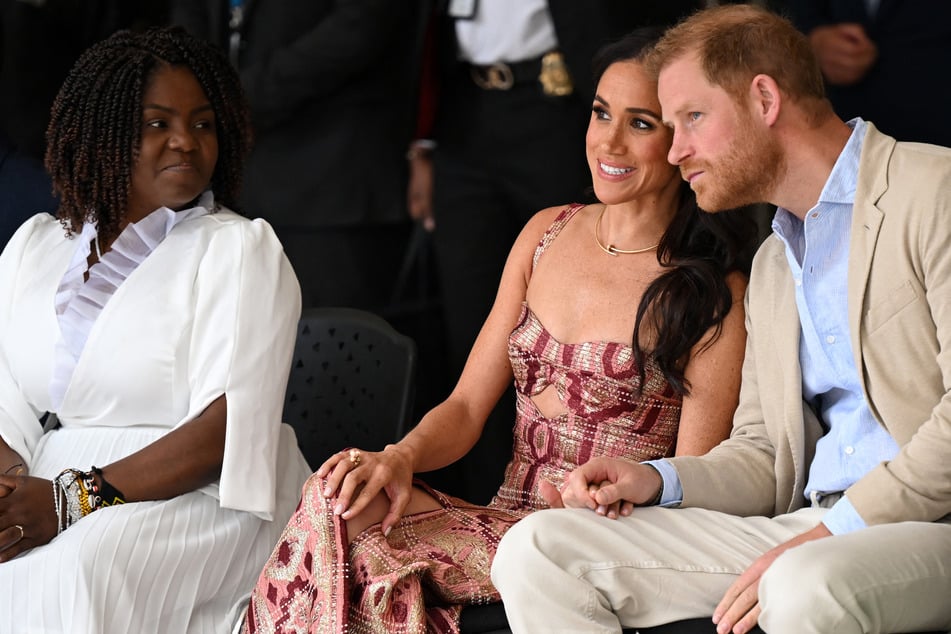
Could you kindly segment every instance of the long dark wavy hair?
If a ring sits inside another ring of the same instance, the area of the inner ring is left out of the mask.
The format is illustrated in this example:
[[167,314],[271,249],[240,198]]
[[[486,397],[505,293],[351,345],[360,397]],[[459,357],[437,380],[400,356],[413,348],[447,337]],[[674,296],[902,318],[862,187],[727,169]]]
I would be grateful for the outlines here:
[[45,164],[61,201],[58,217],[69,234],[78,232],[85,221],[97,221],[100,237],[117,237],[122,218],[127,209],[132,169],[137,159],[141,141],[143,95],[154,72],[165,65],[186,67],[195,74],[215,112],[219,152],[211,183],[217,201],[234,208],[240,186],[244,161],[250,149],[252,138],[249,109],[236,72],[218,49],[176,27],[150,29],[144,32],[120,31],[94,45],[82,54],[69,73],[54,102],[46,135],[47,145]]
[[[681,395],[690,393],[684,371],[692,349],[712,327],[714,335],[706,345],[712,343],[719,334],[723,320],[734,302],[725,278],[732,271],[749,272],[750,250],[754,236],[754,225],[742,211],[728,211],[711,214],[701,211],[688,184],[684,181],[680,187],[679,206],[657,249],[657,260],[665,271],[646,288],[637,309],[632,346],[642,385],[644,381],[644,365],[647,357],[653,358],[674,390]],[[592,63],[595,86],[609,65],[622,61],[643,61],[652,46],[663,33],[663,29],[649,27],[636,30],[599,50]],[[645,325],[653,335],[650,349],[646,350],[641,345]]]

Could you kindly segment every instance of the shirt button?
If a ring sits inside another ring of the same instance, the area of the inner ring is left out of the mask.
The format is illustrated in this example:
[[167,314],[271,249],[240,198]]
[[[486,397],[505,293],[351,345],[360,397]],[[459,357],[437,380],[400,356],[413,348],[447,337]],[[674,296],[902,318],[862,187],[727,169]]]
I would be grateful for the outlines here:
[[844,449],[845,454],[850,455],[854,454],[854,447],[850,446],[846,446]]
[[828,335],[826,338],[826,340],[828,344],[832,344],[835,343],[836,338],[832,335]]
[[802,281],[801,278],[796,278],[795,281],[795,285],[798,287],[802,285]]

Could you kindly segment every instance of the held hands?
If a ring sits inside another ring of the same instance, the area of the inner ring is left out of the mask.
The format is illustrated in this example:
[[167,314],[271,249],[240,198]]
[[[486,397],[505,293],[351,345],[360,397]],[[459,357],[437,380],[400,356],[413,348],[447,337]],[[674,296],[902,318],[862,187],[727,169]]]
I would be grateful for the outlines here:
[[817,27],[809,34],[810,42],[818,60],[823,74],[829,83],[835,85],[849,85],[857,83],[865,76],[877,58],[877,47],[868,37],[860,24],[843,23]]
[[725,634],[729,632],[736,634],[746,634],[757,624],[761,611],[758,601],[758,590],[761,577],[773,562],[785,551],[809,541],[831,536],[831,532],[821,523],[814,528],[766,552],[751,564],[749,568],[730,586],[714,611],[713,620],[717,627],[718,634]]
[[327,478],[322,494],[326,497],[337,497],[334,512],[345,520],[353,519],[360,513],[383,491],[389,499],[389,507],[381,522],[381,529],[385,535],[398,522],[411,498],[413,473],[411,460],[404,450],[396,445],[389,445],[381,452],[369,452],[353,449],[338,452],[323,463],[314,474],[321,478]]
[[601,457],[593,459],[571,472],[560,490],[550,483],[542,482],[538,491],[552,508],[587,508],[612,519],[631,514],[635,506],[653,499],[662,485],[660,475],[651,467],[618,459]]
[[57,520],[52,498],[52,483],[48,480],[22,475],[0,475],[0,563],[6,562],[30,549],[47,543],[57,535]]

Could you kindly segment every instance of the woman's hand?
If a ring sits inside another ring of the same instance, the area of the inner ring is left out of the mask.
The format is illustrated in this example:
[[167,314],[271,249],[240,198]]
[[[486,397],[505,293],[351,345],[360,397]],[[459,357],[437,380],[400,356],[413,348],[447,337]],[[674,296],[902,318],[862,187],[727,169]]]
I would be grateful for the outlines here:
[[26,476],[0,475],[0,563],[8,561],[27,550],[48,543],[57,535],[57,519],[52,498],[52,483],[48,480]]
[[319,477],[327,479],[322,493],[326,497],[336,496],[337,502],[333,511],[345,520],[354,519],[382,490],[390,500],[389,508],[380,525],[384,535],[400,519],[411,497],[413,472],[411,460],[404,450],[396,445],[389,445],[381,452],[367,452],[356,449],[344,450],[335,454],[323,463],[315,473]]

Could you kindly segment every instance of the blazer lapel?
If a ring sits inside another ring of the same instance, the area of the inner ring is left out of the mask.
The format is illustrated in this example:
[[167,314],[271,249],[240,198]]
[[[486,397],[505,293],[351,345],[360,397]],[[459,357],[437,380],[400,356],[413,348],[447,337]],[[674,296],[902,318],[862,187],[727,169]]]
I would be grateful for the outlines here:
[[860,329],[871,265],[884,215],[876,204],[887,188],[886,170],[891,153],[895,145],[895,140],[878,132],[874,125],[869,122],[861,155],[852,218],[848,275],[848,323],[855,364],[864,384],[865,380],[863,368]]

